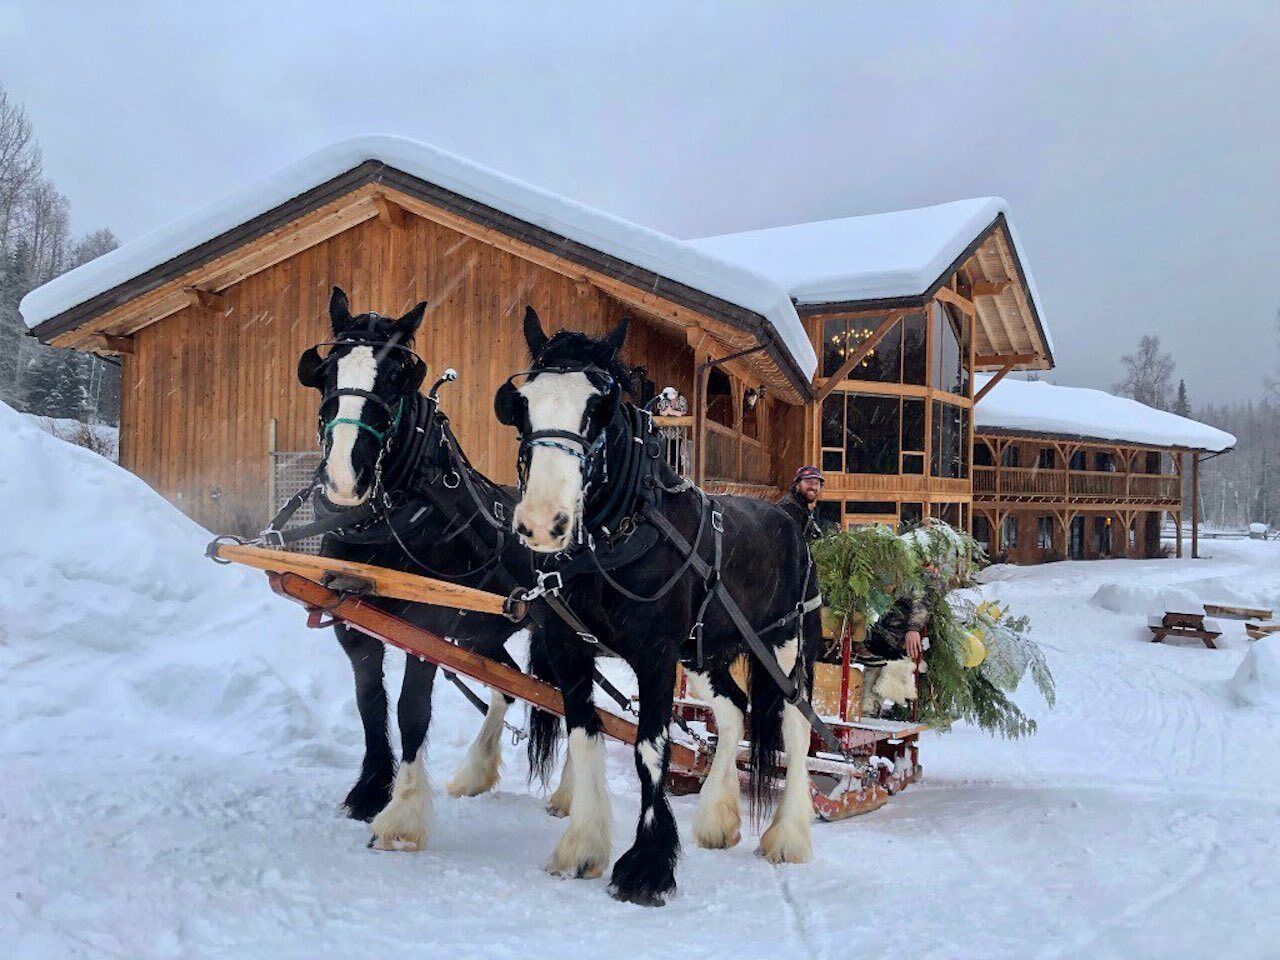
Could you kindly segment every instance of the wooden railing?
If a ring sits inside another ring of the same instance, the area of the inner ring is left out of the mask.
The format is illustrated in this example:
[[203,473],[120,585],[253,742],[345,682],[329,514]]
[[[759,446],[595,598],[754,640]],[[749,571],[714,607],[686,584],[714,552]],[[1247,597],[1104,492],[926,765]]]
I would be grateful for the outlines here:
[[973,471],[973,493],[976,498],[1025,499],[1065,501],[1074,500],[1103,500],[1108,502],[1143,501],[1175,502],[1180,499],[1180,481],[1176,475],[1129,474],[1097,471],[1067,471],[1037,468],[974,466]]
[[[771,461],[768,452],[760,441],[743,435],[714,421],[707,421],[705,458],[705,479],[735,483],[768,485],[772,483]],[[692,477],[695,459],[694,452],[693,417],[656,417],[654,422],[665,442],[665,457],[669,466],[682,477]]]

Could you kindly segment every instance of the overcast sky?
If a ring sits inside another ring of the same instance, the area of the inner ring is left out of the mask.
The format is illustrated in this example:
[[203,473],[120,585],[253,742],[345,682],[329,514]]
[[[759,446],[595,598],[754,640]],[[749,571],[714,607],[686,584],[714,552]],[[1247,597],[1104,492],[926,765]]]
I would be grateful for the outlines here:
[[988,194],[1008,199],[1057,342],[1057,382],[1108,387],[1120,376],[1119,358],[1146,331],[1160,334],[1196,402],[1253,395],[1264,373],[1280,365],[1273,320],[1280,303],[1280,2],[1262,3],[723,3],[678,2],[453,4],[81,3],[0,1],[0,81],[28,108],[43,149],[46,173],[71,200],[78,231],[108,224],[126,242],[330,141],[364,132],[396,133],[433,143],[560,193],[681,237],[881,211]]

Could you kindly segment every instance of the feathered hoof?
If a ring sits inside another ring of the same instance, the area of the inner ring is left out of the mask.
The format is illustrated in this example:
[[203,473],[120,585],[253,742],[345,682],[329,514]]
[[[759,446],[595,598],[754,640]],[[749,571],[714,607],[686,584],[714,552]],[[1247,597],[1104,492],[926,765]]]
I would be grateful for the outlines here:
[[608,889],[613,899],[648,907],[664,906],[676,890],[676,884],[673,864],[655,860],[651,855],[645,857],[632,848],[625,853],[614,866]]
[[547,872],[557,876],[578,879],[594,879],[601,876],[609,861],[610,853],[607,838],[602,844],[598,838],[589,837],[586,831],[580,830],[576,831],[571,827],[561,838],[546,866]]
[[802,828],[787,824],[774,822],[764,833],[756,853],[771,863],[777,864],[788,863],[805,863],[812,859],[812,847],[809,826],[806,822]]
[[705,814],[701,806],[695,815],[693,825],[693,837],[697,846],[706,849],[728,849],[737,845],[741,839],[740,825],[742,816],[736,807],[728,803],[719,803],[712,806]]
[[342,811],[351,819],[369,823],[391,802],[393,773],[389,771],[384,778],[361,778],[352,788],[343,802]]
[[547,813],[554,817],[561,818],[569,816],[572,798],[572,791],[569,784],[563,783],[547,798],[546,809]]
[[501,777],[498,763],[481,768],[467,763],[446,785],[447,794],[452,798],[473,797],[486,793],[496,785]]

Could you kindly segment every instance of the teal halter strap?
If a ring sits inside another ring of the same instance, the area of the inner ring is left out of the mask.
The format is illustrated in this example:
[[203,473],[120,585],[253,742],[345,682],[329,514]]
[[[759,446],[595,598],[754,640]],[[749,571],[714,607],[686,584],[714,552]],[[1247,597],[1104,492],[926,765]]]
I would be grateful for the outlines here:
[[385,437],[394,431],[398,425],[403,411],[404,397],[400,397],[397,403],[389,424],[385,430],[380,430],[360,419],[341,417],[336,417],[324,422],[322,432],[327,437],[338,424],[346,424],[354,426],[371,434],[380,443],[384,442]]

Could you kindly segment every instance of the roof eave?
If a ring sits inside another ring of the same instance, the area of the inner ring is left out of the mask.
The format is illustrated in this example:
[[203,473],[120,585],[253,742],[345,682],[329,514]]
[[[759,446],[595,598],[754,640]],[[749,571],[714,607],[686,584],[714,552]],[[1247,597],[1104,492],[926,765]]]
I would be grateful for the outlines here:
[[103,313],[139,297],[368,183],[380,183],[580,265],[600,272],[636,288],[744,330],[766,346],[766,351],[803,400],[813,399],[813,387],[771,323],[763,315],[688,286],[441,187],[378,160],[368,160],[200,244],[38,324],[30,332],[44,343],[80,327]]

